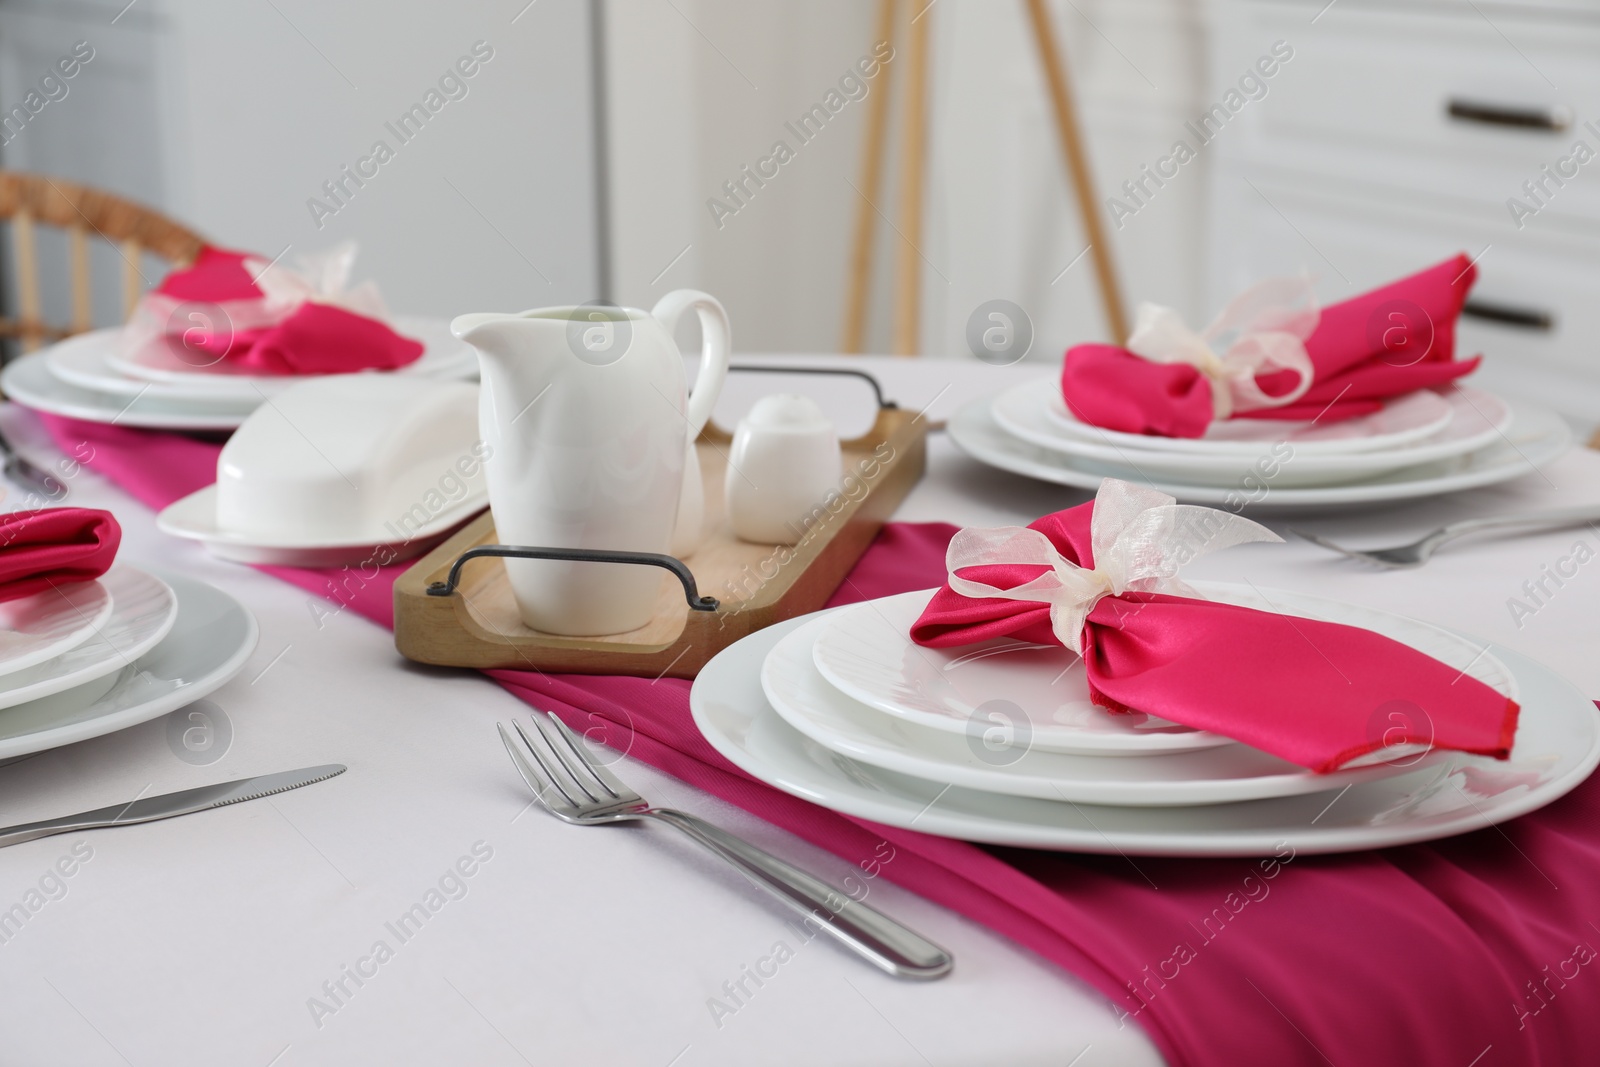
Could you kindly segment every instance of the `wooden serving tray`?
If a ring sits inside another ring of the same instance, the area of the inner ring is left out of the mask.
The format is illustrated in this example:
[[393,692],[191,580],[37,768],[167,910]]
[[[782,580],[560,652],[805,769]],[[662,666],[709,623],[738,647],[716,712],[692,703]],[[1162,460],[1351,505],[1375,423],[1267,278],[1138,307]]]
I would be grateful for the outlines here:
[[927,422],[921,415],[884,406],[868,434],[842,443],[843,465],[840,495],[831,499],[797,545],[783,546],[753,544],[735,539],[725,514],[723,488],[730,434],[711,424],[696,443],[705,490],[708,535],[687,563],[700,592],[720,601],[715,611],[690,611],[681,584],[663,570],[658,612],[649,624],[628,633],[601,637],[563,637],[532,630],[522,622],[500,558],[473,559],[465,564],[455,593],[430,596],[428,587],[444,581],[457,558],[471,548],[497,543],[492,514],[483,514],[410,567],[394,586],[396,648],[409,659],[430,664],[479,668],[532,668],[555,672],[692,678],[722,648],[759,629],[822,607],[924,471]]

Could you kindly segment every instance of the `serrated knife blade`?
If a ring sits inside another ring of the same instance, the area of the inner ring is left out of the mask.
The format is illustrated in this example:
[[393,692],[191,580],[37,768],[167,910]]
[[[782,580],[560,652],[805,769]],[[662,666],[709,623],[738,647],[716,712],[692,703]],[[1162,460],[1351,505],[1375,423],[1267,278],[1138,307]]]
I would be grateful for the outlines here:
[[0,847],[56,834],[155,821],[244,802],[327,780],[345,772],[346,765],[331,764],[263,775],[151,797],[53,819],[0,829]]

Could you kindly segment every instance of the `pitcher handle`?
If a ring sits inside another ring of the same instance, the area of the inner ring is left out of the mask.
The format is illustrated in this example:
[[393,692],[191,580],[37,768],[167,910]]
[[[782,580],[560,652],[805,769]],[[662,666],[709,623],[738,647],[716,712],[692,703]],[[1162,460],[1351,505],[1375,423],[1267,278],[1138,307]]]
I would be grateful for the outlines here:
[[687,400],[685,416],[690,426],[690,441],[696,438],[709,420],[727,375],[731,354],[731,331],[727,313],[718,300],[703,292],[685,289],[667,293],[653,308],[651,313],[672,336],[683,313],[692,308],[697,314],[702,332],[702,353],[696,380]]

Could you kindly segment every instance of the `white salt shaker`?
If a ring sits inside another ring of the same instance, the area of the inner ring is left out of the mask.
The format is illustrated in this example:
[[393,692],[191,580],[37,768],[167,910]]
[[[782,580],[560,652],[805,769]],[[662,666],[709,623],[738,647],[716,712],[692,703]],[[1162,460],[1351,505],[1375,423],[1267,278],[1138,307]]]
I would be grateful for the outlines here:
[[812,399],[791,393],[764,396],[737,425],[725,482],[726,507],[735,535],[745,541],[764,544],[796,544],[819,517],[827,514],[827,497],[837,493],[842,475],[842,455],[836,429]]

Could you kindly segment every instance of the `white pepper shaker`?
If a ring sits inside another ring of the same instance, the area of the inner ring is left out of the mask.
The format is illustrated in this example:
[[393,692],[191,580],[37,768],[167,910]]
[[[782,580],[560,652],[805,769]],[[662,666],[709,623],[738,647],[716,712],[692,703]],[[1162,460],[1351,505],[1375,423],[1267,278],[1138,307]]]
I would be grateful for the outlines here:
[[842,454],[836,429],[812,399],[796,394],[775,394],[760,399],[736,427],[725,483],[726,508],[737,538],[760,544],[796,544],[818,518],[826,515],[828,495],[837,493],[842,476]]

